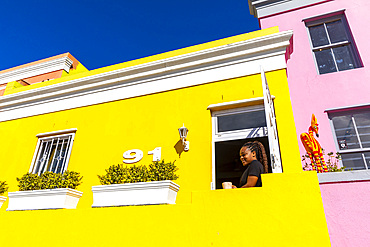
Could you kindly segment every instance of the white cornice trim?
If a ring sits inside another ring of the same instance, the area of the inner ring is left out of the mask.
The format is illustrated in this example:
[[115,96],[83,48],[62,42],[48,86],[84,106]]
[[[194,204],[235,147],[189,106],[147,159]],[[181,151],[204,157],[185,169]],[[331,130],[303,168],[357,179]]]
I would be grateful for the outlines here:
[[272,15],[304,7],[323,2],[331,1],[333,0],[248,0],[248,2],[250,10],[250,14],[255,16],[257,18],[261,18]]
[[361,108],[370,107],[370,103],[363,103],[365,104],[360,104],[348,106],[337,107],[333,108],[325,109],[324,112],[330,113],[335,111],[346,110],[352,110],[354,108]]
[[72,129],[60,130],[51,132],[41,133],[36,135],[36,137],[40,138],[43,137],[49,136],[60,135],[68,133],[75,133],[77,130],[77,128],[70,128]]
[[[238,108],[252,105],[256,105],[263,104],[264,102],[264,98],[262,97],[255,97],[257,98],[245,99],[236,101],[226,102],[216,104],[212,104],[207,107],[207,110],[215,111],[227,109]],[[275,99],[275,96],[272,95],[272,99]]]
[[68,73],[70,69],[73,63],[73,62],[70,58],[66,57],[61,57],[63,58],[59,58],[44,62],[17,69],[2,73],[0,73],[0,84],[6,83],[35,76],[44,74],[63,69]]
[[[268,71],[286,68],[285,55],[286,48],[294,31],[286,31],[274,34],[234,43],[147,63],[98,74],[39,88],[0,97],[0,122],[16,118],[52,112],[128,98],[182,88],[201,84],[259,73],[261,65]],[[38,105],[42,105],[36,111],[32,110]]]

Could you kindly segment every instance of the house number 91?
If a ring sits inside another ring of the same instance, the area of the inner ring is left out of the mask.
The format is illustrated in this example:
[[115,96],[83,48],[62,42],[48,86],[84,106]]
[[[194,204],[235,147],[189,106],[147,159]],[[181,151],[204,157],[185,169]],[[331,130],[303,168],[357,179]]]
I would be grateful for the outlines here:
[[[127,164],[130,164],[138,162],[143,158],[143,151],[138,149],[131,149],[133,150],[129,150],[123,153],[123,158],[124,158],[123,162]],[[157,147],[153,150],[148,152],[148,155],[153,155],[153,162],[162,160],[161,159],[161,147]]]

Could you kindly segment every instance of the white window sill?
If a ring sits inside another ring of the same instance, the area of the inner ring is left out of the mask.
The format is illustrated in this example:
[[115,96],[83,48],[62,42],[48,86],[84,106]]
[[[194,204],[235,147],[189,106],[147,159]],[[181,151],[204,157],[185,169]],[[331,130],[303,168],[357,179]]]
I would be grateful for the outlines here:
[[366,181],[370,181],[370,170],[362,170],[358,171],[350,171],[338,172],[320,173],[316,174],[318,175],[319,184],[334,183],[347,182]]

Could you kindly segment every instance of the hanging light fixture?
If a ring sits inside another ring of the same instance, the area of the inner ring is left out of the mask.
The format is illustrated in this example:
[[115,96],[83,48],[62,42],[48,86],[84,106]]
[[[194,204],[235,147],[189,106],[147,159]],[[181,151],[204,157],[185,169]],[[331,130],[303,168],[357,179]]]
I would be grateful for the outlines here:
[[184,126],[184,123],[182,127],[178,129],[180,137],[180,138],[182,141],[182,142],[184,149],[185,152],[189,151],[189,141],[186,141],[186,138],[189,130]]

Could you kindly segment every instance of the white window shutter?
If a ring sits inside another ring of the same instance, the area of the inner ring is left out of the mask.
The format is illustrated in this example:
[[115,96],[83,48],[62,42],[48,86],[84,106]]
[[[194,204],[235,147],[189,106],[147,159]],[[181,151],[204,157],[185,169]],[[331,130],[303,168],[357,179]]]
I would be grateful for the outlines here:
[[282,173],[282,167],[280,153],[279,143],[277,129],[276,124],[276,120],[274,106],[264,71],[261,65],[261,75],[263,91],[264,103],[266,121],[267,127],[269,144],[270,152],[271,165],[273,173]]

